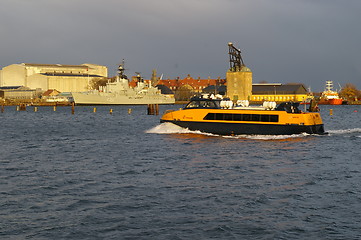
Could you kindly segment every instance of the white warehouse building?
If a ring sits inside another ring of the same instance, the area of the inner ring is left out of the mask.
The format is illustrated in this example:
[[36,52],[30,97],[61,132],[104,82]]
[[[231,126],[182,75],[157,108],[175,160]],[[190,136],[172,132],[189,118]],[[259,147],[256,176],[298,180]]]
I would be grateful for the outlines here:
[[41,89],[45,91],[49,89],[55,89],[60,92],[80,92],[90,90],[90,82],[94,79],[100,79],[108,76],[107,67],[94,64],[71,65],[51,64],[40,64],[22,63],[20,64],[14,64],[4,67],[0,72],[0,87],[15,86],[21,86],[28,87],[31,89]]

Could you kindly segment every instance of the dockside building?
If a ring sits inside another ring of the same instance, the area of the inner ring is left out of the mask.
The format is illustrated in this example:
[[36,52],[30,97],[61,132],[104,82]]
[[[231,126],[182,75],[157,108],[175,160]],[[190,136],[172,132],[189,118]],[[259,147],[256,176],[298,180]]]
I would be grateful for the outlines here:
[[107,67],[99,65],[86,63],[81,65],[44,64],[22,63],[20,64],[14,64],[4,67],[0,72],[0,87],[15,86],[23,86],[32,89],[40,89],[44,91],[51,89],[55,89],[60,92],[78,92],[90,90],[90,84],[93,79],[100,79],[108,76]]
[[289,101],[300,102],[305,101],[309,98],[311,98],[310,94],[306,88],[303,84],[292,84],[270,83],[263,84],[252,84],[252,95],[250,98],[251,101],[256,102],[271,101],[280,102]]

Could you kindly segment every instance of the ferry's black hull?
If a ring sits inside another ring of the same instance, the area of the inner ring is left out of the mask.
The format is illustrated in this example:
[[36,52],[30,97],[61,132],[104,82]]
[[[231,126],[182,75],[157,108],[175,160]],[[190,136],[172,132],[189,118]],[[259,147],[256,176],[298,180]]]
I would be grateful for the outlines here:
[[172,121],[161,121],[164,122],[170,122],[184,128],[188,128],[190,130],[197,130],[203,132],[221,135],[240,135],[244,134],[251,135],[288,135],[304,133],[313,134],[325,134],[323,124],[310,126],[300,125],[291,125],[269,124],[259,124],[237,123],[226,123],[212,122]]

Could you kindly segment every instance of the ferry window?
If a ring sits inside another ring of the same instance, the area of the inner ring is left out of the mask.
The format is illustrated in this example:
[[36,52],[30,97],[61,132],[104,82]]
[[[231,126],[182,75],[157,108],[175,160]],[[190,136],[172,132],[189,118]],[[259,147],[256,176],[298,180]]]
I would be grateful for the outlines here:
[[258,114],[252,114],[251,117],[251,121],[260,121],[260,115]]
[[223,120],[224,114],[218,113],[216,113],[215,116],[215,120]]
[[199,106],[199,101],[192,101],[189,103],[188,104],[185,108],[198,108]]
[[243,114],[243,121],[251,121],[251,114]]
[[232,114],[224,114],[224,120],[231,121],[232,121]]
[[233,120],[236,121],[242,121],[242,114],[233,114]]
[[200,104],[199,104],[201,108],[207,108],[208,106],[207,101],[200,101]]
[[212,113],[208,113],[204,118],[204,120],[216,120],[235,121],[255,121],[260,122],[258,121],[265,122],[277,122],[279,121],[279,117],[278,115],[274,115],[262,114],[264,115],[258,114],[232,114]]
[[277,115],[269,115],[270,119],[269,121],[272,122],[278,122],[279,120],[279,116]]
[[211,101],[206,101],[205,107],[208,108],[216,108],[215,102]]
[[204,120],[215,120],[215,113],[208,113],[204,118]]
[[260,115],[260,121],[265,122],[269,122],[270,120],[270,115]]
[[191,101],[190,104],[189,102],[185,108],[217,108],[217,106],[216,102],[212,101]]

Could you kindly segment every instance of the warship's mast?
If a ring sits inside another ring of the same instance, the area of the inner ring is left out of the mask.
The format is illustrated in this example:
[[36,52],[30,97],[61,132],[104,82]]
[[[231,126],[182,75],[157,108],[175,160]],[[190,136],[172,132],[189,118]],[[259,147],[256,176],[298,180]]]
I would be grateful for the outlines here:
[[124,71],[125,73],[125,67],[124,69],[125,63],[124,59],[123,58],[122,63],[119,64],[118,69],[118,77],[123,79],[127,79],[129,78],[125,75]]

